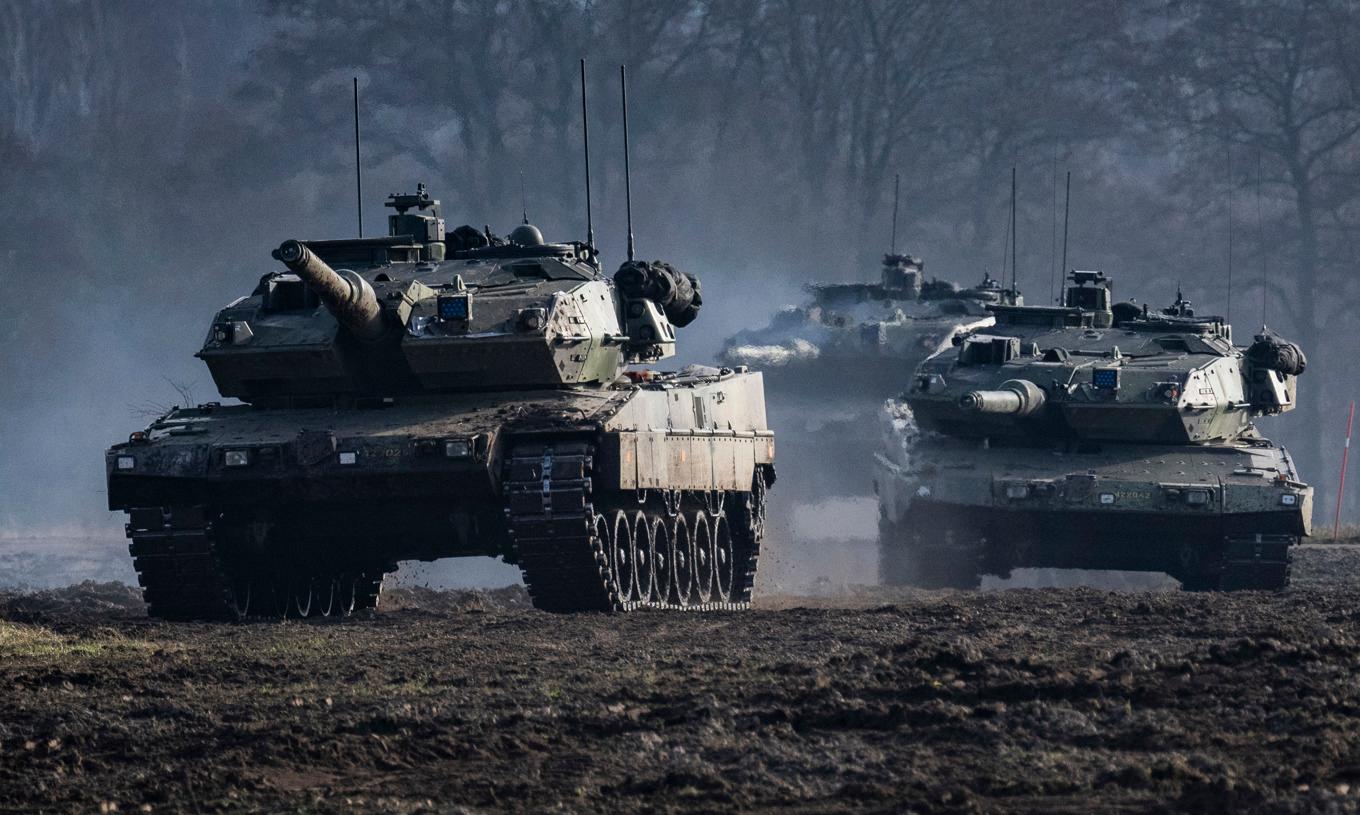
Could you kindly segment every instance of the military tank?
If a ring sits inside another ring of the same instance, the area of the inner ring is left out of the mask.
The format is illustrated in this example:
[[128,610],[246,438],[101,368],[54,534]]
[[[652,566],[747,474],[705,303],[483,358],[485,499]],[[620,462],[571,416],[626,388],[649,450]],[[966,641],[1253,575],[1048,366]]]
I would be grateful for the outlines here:
[[785,498],[814,501],[831,496],[871,495],[871,469],[864,466],[880,445],[876,416],[886,398],[900,391],[911,369],[947,344],[958,331],[982,328],[993,321],[987,305],[1024,303],[1018,293],[985,274],[978,286],[963,288],[945,280],[925,280],[922,258],[892,251],[884,256],[879,283],[815,283],[806,287],[810,301],[780,310],[764,328],[744,330],[727,339],[719,357],[721,364],[762,368],[770,395],[771,425],[788,431],[780,439],[785,459],[818,463],[791,471],[780,489]]
[[1254,420],[1294,409],[1297,379],[1307,365],[1302,350],[1264,329],[1245,347],[1234,345],[1230,326],[1219,316],[1201,316],[1178,294],[1173,306],[1155,311],[1129,303],[1112,304],[1111,281],[1100,272],[1075,271],[1060,307],[991,306],[995,325],[962,332],[948,348],[922,362],[903,398],[887,403],[885,448],[876,456],[875,481],[880,499],[880,577],[884,583],[966,588],[978,585],[981,574],[1009,575],[1016,566],[1166,572],[1190,590],[1280,589],[1288,584],[1290,547],[1310,532],[1313,490],[1301,479],[1287,451],[1259,434]]
[[535,606],[551,611],[743,608],[748,604],[764,522],[766,489],[774,482],[774,439],[766,424],[761,374],[741,368],[690,367],[670,373],[640,367],[673,355],[677,329],[694,321],[702,304],[698,280],[662,262],[626,261],[610,279],[590,242],[549,243],[527,219],[505,238],[467,225],[447,232],[438,204],[421,185],[415,194],[394,195],[384,238],[283,242],[253,290],[216,313],[199,353],[222,396],[242,402],[172,409],[106,452],[109,508],[127,512],[130,549],[151,615],[169,620],[333,616],[376,606],[384,578],[400,561],[494,555],[519,565]]

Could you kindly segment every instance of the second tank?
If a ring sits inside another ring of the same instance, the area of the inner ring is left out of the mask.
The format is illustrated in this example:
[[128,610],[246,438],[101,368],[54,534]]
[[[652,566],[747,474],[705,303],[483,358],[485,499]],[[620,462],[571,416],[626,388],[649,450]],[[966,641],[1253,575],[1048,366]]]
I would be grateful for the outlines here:
[[1154,311],[1112,301],[1110,281],[1100,272],[1076,271],[1060,307],[989,306],[996,324],[961,332],[951,344],[920,365],[904,397],[887,405],[884,448],[876,458],[875,484],[880,498],[880,577],[886,584],[973,587],[984,573],[1006,576],[1018,566],[1167,572],[1189,589],[1279,589],[1288,584],[1291,546],[1310,533],[1313,490],[1301,477],[1287,451],[1259,433],[1256,420],[1294,409],[1297,378],[1307,366],[1302,350],[1263,329],[1245,346],[1234,345],[1231,328],[1221,317],[1198,315],[1179,294],[1171,307]]

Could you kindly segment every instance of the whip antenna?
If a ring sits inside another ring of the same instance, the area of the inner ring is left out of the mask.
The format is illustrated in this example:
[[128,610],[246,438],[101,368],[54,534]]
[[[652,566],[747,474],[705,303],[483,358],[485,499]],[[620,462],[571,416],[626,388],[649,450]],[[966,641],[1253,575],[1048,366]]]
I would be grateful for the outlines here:
[[1234,238],[1233,185],[1231,146],[1227,148],[1228,182],[1227,201],[1227,301],[1225,321],[1231,325]]
[[360,159],[360,134],[358,88],[357,77],[353,77],[353,104],[354,146],[356,189],[356,205],[358,221],[358,237],[363,238],[362,201],[362,179]]
[[1066,179],[1064,214],[1063,245],[1062,254],[1062,273],[1066,275],[1067,264],[1068,242],[1068,228],[1070,209],[1070,187],[1071,173],[1067,170]]
[[522,220],[522,224],[528,224],[529,222],[527,215],[527,197],[523,170],[521,169],[519,173],[521,185]]
[[624,148],[625,176],[625,193],[627,228],[627,259],[631,262],[635,259],[634,240],[631,213],[631,187],[629,157],[629,144],[628,113],[625,66],[619,65],[622,108]]
[[587,106],[585,61],[582,57],[580,61],[581,100],[585,169],[585,185],[587,228],[587,245],[594,248],[594,241],[591,198],[591,180]]
[[1018,293],[1016,278],[1018,271],[1018,260],[1016,250],[1016,169],[1013,165],[1012,170],[1011,199],[1011,215],[1010,226],[1011,250],[1012,293]]
[[1261,153],[1258,148],[1257,155],[1256,190],[1256,204],[1258,227],[1258,242],[1260,249],[1258,253],[1261,257],[1261,286],[1262,290],[1261,301],[1261,320],[1263,331],[1266,325],[1268,290],[1268,284],[1267,273],[1269,264],[1266,256],[1267,248],[1264,233],[1264,224],[1262,212],[1262,170]]
[[1058,150],[1055,144],[1051,178],[1052,202],[1051,240],[1050,255],[1050,300],[1056,300],[1056,289],[1057,233],[1056,229],[1057,221],[1057,196],[1056,177],[1058,162]]
[[890,252],[895,255],[896,253],[896,241],[898,217],[900,188],[900,173],[895,173],[894,192],[894,201],[892,223]]

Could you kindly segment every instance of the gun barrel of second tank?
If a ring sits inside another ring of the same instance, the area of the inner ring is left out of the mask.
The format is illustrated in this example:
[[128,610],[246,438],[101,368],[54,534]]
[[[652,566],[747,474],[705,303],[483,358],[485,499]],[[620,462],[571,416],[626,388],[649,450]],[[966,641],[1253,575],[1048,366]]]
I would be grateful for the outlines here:
[[995,390],[976,390],[965,393],[959,400],[959,407],[966,411],[984,413],[1026,416],[1035,413],[1046,403],[1045,393],[1035,384],[1026,380],[1011,380],[1002,384],[1000,388]]
[[275,253],[277,258],[309,285],[336,319],[351,332],[364,339],[375,339],[385,333],[387,329],[377,297],[370,284],[355,272],[340,273],[330,267],[304,244],[294,239],[283,243]]

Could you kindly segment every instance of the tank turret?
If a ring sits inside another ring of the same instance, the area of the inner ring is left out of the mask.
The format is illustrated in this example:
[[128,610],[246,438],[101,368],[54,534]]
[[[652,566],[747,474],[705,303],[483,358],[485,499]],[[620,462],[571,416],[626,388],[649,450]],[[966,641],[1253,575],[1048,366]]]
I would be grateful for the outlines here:
[[360,338],[370,340],[380,338],[388,329],[372,286],[356,272],[346,270],[342,273],[333,269],[298,240],[288,240],[272,254],[308,285],[339,323]]
[[417,193],[390,196],[389,236],[359,239],[285,242],[271,254],[284,268],[264,275],[254,292],[220,311],[201,351],[223,395],[265,403],[287,402],[300,396],[345,395],[387,396],[496,387],[558,388],[615,382],[627,364],[664,359],[675,354],[675,328],[694,321],[701,305],[698,280],[661,261],[624,263],[612,282],[601,272],[594,247],[582,242],[552,243],[533,224],[519,223],[506,238],[465,224],[446,234],[438,203],[421,184]]
[[957,336],[957,348],[936,355],[921,365],[906,399],[923,427],[962,437],[1078,439],[1124,442],[1201,443],[1234,438],[1250,430],[1252,417],[1293,409],[1294,379],[1301,370],[1302,351],[1278,338],[1261,339],[1248,350],[1233,346],[1230,327],[1218,316],[1196,316],[1180,293],[1170,308],[1140,314],[1126,304],[1112,307],[1110,281],[1102,272],[1076,271],[1061,307],[990,306],[998,318],[994,327]]

